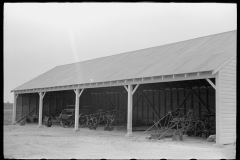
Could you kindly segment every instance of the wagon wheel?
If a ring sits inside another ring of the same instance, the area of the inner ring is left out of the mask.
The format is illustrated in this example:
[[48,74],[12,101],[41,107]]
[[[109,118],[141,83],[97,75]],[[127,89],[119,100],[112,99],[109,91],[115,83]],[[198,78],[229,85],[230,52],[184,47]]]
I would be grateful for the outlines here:
[[68,128],[69,126],[69,122],[68,124],[67,120],[63,120],[62,122],[61,120],[61,124],[64,128]]

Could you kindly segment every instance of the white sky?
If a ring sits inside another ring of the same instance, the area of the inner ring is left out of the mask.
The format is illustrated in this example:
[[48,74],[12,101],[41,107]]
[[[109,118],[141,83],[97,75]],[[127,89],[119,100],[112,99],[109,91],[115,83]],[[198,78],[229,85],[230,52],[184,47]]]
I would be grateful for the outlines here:
[[236,30],[237,20],[237,15],[236,4],[206,3],[105,3],[4,3],[4,102],[13,102],[13,94],[9,91],[15,88],[56,66],[66,64],[132,51],[176,42],[218,33],[234,30]]

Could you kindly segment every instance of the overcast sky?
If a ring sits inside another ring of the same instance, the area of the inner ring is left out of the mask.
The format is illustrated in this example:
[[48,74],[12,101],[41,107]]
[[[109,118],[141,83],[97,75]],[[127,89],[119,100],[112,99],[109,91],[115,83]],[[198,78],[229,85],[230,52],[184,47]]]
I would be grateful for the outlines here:
[[237,18],[236,4],[206,3],[142,3],[4,3],[4,102],[13,102],[13,95],[10,91],[15,88],[56,66],[66,64],[132,51],[186,40],[233,30],[236,30]]

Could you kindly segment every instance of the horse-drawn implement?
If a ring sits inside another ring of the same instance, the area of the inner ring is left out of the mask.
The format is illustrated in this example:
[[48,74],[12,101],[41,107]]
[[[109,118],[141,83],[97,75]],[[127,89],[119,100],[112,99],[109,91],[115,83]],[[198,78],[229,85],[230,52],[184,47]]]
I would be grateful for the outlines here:
[[[199,137],[205,136],[207,137],[209,130],[209,125],[213,126],[208,122],[212,120],[206,119],[207,118],[202,119],[198,119],[193,116],[193,110],[189,109],[187,113],[184,115],[180,112],[181,108],[179,108],[174,111],[170,111],[163,117],[157,121],[154,121],[154,125],[147,129],[144,133],[154,127],[158,128],[152,132],[151,137],[147,138],[158,140],[168,136],[173,137],[173,140],[178,139],[183,140],[182,136],[201,136]],[[143,135],[143,134],[136,138],[137,139]]]

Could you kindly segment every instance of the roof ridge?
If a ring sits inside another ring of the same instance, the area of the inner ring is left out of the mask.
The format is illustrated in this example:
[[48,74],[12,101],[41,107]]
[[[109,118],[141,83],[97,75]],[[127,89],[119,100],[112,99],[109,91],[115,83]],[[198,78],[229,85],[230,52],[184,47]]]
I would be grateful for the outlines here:
[[58,67],[66,65],[73,65],[73,64],[85,62],[98,59],[109,57],[114,56],[118,56],[124,54],[126,54],[130,52],[133,52],[142,50],[155,48],[164,46],[169,45],[170,45],[174,44],[188,41],[196,39],[203,38],[211,36],[215,36],[221,34],[226,34],[228,32],[233,32],[237,30],[232,30],[230,31],[222,32],[214,34],[204,36],[195,38],[193,38],[185,40],[172,43],[165,44],[157,46],[151,47],[140,49],[135,50],[121,53],[116,54],[112,55],[104,56],[105,57],[100,57],[92,59],[85,60],[83,61],[77,62],[66,64],[55,66]]

